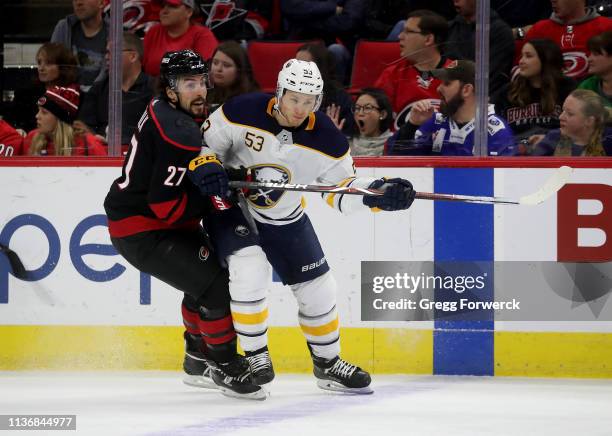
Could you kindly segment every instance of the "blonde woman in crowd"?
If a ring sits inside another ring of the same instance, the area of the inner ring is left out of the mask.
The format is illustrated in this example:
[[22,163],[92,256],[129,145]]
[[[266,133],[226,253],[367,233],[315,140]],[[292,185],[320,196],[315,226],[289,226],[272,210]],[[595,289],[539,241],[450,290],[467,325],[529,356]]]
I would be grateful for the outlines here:
[[607,126],[612,114],[611,110],[606,107],[601,97],[593,91],[582,89],[577,89],[568,96],[563,105],[563,110],[560,116],[560,128],[549,132],[543,141],[537,144],[532,155],[545,156],[612,156],[612,128]]
[[106,155],[106,148],[100,140],[90,133],[80,134],[75,134],[71,125],[77,113],[79,102],[79,91],[73,88],[54,86],[46,90],[45,94],[38,99],[38,111],[36,117],[37,128],[29,133],[24,140],[24,149],[29,155],[40,156],[71,156]]

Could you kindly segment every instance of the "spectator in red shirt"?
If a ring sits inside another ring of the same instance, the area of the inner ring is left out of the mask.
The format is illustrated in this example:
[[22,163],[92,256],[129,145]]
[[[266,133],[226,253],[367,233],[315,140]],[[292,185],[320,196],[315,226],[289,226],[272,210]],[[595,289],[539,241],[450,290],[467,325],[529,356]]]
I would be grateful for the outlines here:
[[146,34],[144,40],[144,51],[143,68],[146,73],[152,76],[159,76],[161,58],[166,52],[191,49],[200,54],[205,60],[209,60],[218,44],[217,39],[209,28],[191,22],[192,17],[198,13],[194,0],[163,0],[163,6],[159,13],[160,23],[152,27]]
[[8,157],[16,155],[21,155],[23,152],[23,138],[19,132],[8,123],[5,121],[0,119],[0,158],[4,157]]
[[425,99],[430,99],[434,106],[440,106],[440,96],[437,90],[441,81],[433,77],[431,70],[447,66],[451,62],[443,56],[440,48],[445,42],[448,32],[448,21],[443,17],[428,10],[418,10],[409,14],[399,38],[401,59],[384,70],[376,81],[374,86],[383,90],[390,100],[393,110],[396,114],[395,123],[396,129],[405,123],[413,103]]
[[588,57],[590,52],[586,43],[590,38],[605,31],[612,30],[612,19],[600,16],[594,9],[586,9],[584,0],[551,0],[553,11],[551,18],[539,21],[533,25],[526,36],[526,40],[537,39],[549,39],[558,44],[564,56],[565,66],[565,74],[574,79],[582,79],[588,74]]
[[90,133],[79,135],[75,134],[71,125],[77,114],[80,96],[79,91],[73,88],[54,86],[46,90],[45,94],[38,100],[39,109],[36,116],[37,128],[29,133],[24,140],[24,148],[29,155],[42,156],[53,155],[57,156],[88,155],[106,155],[106,148],[100,140]]

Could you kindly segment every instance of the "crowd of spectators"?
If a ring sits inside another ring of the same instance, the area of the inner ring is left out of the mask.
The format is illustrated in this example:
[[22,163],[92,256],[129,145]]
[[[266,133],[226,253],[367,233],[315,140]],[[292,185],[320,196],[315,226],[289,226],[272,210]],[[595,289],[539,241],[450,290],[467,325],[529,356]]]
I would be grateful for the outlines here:
[[[125,2],[121,63],[122,113],[122,143],[125,152],[140,116],[153,96],[161,58],[164,52],[188,48],[197,51],[210,64],[209,114],[232,97],[261,89],[255,80],[247,49],[250,39],[304,40],[294,57],[316,62],[325,82],[322,109],[349,139],[353,155],[475,155],[473,134],[476,109],[474,70],[477,0],[274,0],[256,1],[143,0],[137,15],[133,13],[134,2]],[[610,155],[612,134],[607,125],[612,104],[612,19],[608,17],[612,7],[604,0],[491,0],[489,79],[489,155]],[[36,52],[37,79],[17,89],[13,101],[4,103],[0,121],[0,155],[97,155],[106,153],[109,83],[109,0],[72,0],[73,13],[58,21],[49,38]],[[355,47],[359,39],[397,41],[398,55],[367,87],[349,93]]]

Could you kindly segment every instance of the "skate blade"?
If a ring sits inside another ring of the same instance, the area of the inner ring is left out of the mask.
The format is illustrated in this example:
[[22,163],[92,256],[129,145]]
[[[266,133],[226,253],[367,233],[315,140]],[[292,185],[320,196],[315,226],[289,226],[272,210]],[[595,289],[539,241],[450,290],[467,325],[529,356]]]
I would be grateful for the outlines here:
[[218,386],[212,381],[212,379],[201,376],[191,375],[185,375],[183,378],[183,383],[190,386],[194,387],[217,390]]
[[322,380],[318,379],[317,382],[317,386],[322,389],[335,392],[358,395],[365,395],[372,394],[374,391],[368,386],[361,388],[350,388],[343,385],[334,381],[328,380]]
[[264,387],[271,385],[275,377],[270,378],[272,379],[264,378],[257,378],[253,377],[253,383],[256,385]]
[[251,400],[262,401],[266,400],[267,396],[267,392],[262,388],[254,392],[250,393],[241,394],[220,386],[218,388],[222,394],[228,397],[242,399]]

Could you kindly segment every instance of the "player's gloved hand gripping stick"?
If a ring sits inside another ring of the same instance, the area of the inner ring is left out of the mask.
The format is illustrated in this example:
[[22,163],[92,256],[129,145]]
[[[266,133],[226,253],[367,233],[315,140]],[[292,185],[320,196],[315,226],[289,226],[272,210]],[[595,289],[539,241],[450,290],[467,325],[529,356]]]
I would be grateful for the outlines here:
[[371,183],[368,189],[376,189],[382,192],[382,195],[366,195],[363,199],[364,204],[369,207],[387,211],[395,211],[408,209],[414,201],[416,193],[413,188],[412,184],[407,180],[399,178],[390,179],[382,178]]
[[203,196],[225,196],[229,190],[227,173],[217,158],[215,154],[211,153],[198,156],[189,162],[188,178],[199,188]]
[[[517,199],[501,197],[478,196],[421,192],[413,191],[415,199],[451,201],[486,204],[501,204],[534,205],[540,204],[561,189],[569,179],[572,173],[573,169],[567,166],[562,166],[536,191],[528,195],[523,196]],[[230,188],[262,189],[268,189],[325,193],[333,193],[370,196],[384,196],[387,189],[383,190],[385,181],[378,187],[374,186],[377,180],[368,188],[359,188],[335,186],[292,184],[286,184],[270,182],[229,181]],[[396,180],[404,179],[389,179],[386,183]]]

